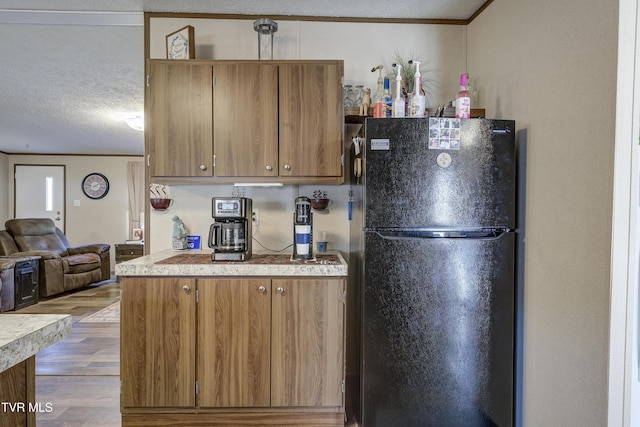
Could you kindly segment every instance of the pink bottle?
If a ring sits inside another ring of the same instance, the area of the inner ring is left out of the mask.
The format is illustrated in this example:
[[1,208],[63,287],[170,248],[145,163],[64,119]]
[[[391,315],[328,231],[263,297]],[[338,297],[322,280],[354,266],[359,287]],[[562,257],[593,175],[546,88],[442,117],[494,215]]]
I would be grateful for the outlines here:
[[456,95],[455,116],[457,118],[470,118],[471,114],[471,109],[470,94],[467,88],[467,79],[468,77],[466,73],[460,74],[460,88]]

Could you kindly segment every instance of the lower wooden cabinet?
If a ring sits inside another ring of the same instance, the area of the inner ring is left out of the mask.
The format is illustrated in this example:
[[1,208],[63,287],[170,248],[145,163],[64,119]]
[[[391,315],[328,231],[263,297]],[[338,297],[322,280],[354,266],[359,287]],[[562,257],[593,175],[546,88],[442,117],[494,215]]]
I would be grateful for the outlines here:
[[179,419],[181,424],[217,425],[344,425],[344,320],[345,278],[204,278],[200,279],[127,277],[122,279],[121,369],[123,426],[172,425]]
[[35,379],[35,356],[32,356],[27,359],[0,373],[0,402],[3,402],[3,407],[0,413],[0,427],[31,427],[36,426],[36,411],[49,412],[51,403],[36,402],[35,394],[36,390]]
[[167,279],[145,278],[128,278],[121,281],[122,296],[121,305],[121,404],[122,408],[135,407],[195,407],[195,359],[196,346],[195,334],[196,326],[195,279],[187,280],[176,278]]
[[270,348],[271,286],[269,279],[205,279],[198,281],[199,304],[198,309],[198,354],[202,355],[198,361],[199,382],[198,404],[202,407],[270,407]]

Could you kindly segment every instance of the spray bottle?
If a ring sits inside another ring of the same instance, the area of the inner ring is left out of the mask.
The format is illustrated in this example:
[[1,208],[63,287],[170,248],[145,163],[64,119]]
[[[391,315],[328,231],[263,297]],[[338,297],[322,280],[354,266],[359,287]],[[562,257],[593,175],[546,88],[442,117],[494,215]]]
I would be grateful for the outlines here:
[[383,82],[382,73],[383,65],[378,65],[372,68],[371,72],[379,71],[379,76],[377,82],[378,86],[377,88],[377,92],[374,99],[373,116],[375,118],[384,118],[386,115],[386,106],[385,101],[383,98]]
[[402,66],[395,63],[391,65],[395,68],[397,68],[396,85],[396,96],[393,102],[392,115],[394,117],[405,117],[405,99],[404,99],[401,87],[401,80],[402,82],[401,72]]
[[414,88],[412,96],[410,101],[409,116],[412,117],[424,117],[425,113],[426,103],[425,96],[421,92],[421,85],[420,62],[411,60],[410,59],[409,64],[416,64],[415,68],[416,70],[414,76]]

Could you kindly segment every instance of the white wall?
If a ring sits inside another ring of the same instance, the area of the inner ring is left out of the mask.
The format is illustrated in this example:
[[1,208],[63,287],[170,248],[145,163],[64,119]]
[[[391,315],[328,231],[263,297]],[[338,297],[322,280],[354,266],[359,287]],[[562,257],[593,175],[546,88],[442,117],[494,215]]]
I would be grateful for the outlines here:
[[[0,186],[9,189],[5,213],[7,218],[13,218],[14,207],[13,180],[14,164],[55,164],[66,165],[66,187],[65,191],[66,221],[66,235],[71,245],[77,245],[100,242],[112,244],[111,263],[112,271],[115,264],[115,251],[114,244],[124,242],[128,238],[128,201],[127,178],[127,161],[142,161],[142,157],[128,156],[65,156],[17,155],[9,155],[5,174],[0,176],[6,177],[6,186]],[[110,191],[103,199],[95,200],[90,199],[82,193],[81,184],[84,177],[91,172],[98,172],[103,174],[108,178],[110,185]],[[74,206],[74,200],[80,200],[80,206]]]
[[604,0],[595,2],[542,0],[537,2],[496,0],[468,27],[468,67],[489,117],[516,119],[521,144],[526,141],[526,232],[524,314],[524,426],[606,426],[607,372],[610,256],[617,47],[617,0]]
[[[280,60],[311,59],[342,59],[345,63],[345,84],[363,84],[372,88],[374,94],[377,84],[378,72],[372,73],[371,69],[380,63],[384,66],[383,74],[394,74],[392,66],[398,53],[405,59],[423,59],[426,70],[423,77],[427,87],[428,97],[434,105],[445,103],[455,98],[459,81],[459,74],[466,71],[464,57],[465,26],[459,25],[435,25],[290,21],[278,21],[278,29],[274,36],[273,58]],[[189,24],[194,27],[197,59],[258,59],[257,34],[253,29],[253,20],[166,18],[150,18],[150,58],[166,58],[165,36]]]
[[[425,59],[427,89],[432,105],[443,104],[454,98],[458,87],[458,75],[465,70],[464,46],[466,30],[463,26],[447,25],[345,23],[295,21],[278,21],[278,30],[274,36],[274,59],[343,59],[345,64],[345,84],[363,84],[376,89],[378,73],[372,73],[371,68],[379,64],[384,64],[384,74],[393,72],[391,65],[399,52],[406,60],[413,56]],[[250,188],[245,194],[253,199],[254,207],[260,209],[261,223],[253,235],[267,247],[280,249],[292,243],[291,226],[294,199],[299,195],[311,196],[315,189],[327,190],[335,204],[327,212],[314,215],[314,232],[325,231],[329,234],[329,248],[348,251],[349,227],[346,210],[348,186],[325,185],[295,186],[288,185],[280,189]],[[166,58],[165,36],[186,25],[194,26],[197,59],[257,59],[257,34],[253,29],[253,20],[226,20],[171,18],[150,18],[150,58]],[[211,199],[212,195],[231,196],[232,186],[170,186],[175,199],[173,207],[167,212],[151,212],[150,252],[171,247],[172,216],[176,214],[184,221],[190,233],[206,238],[211,222]],[[345,147],[358,130],[348,125],[345,135]],[[254,242],[254,252],[266,251]]]

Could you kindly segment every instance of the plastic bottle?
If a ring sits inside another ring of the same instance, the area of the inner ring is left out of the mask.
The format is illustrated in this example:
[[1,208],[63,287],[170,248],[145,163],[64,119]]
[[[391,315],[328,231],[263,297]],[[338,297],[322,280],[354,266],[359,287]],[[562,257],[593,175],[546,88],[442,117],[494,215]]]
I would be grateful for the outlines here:
[[378,70],[379,74],[377,81],[378,85],[377,89],[374,100],[375,99],[373,107],[373,118],[384,118],[386,115],[386,104],[383,98],[383,80],[381,72],[382,72],[383,65],[379,65],[371,69],[372,73]]
[[455,112],[455,118],[470,118],[471,106],[470,94],[467,88],[467,73],[460,74],[460,88],[456,95]]
[[402,77],[401,76],[401,72],[402,66],[398,64],[393,64],[398,70],[396,78],[396,96],[393,102],[392,117],[405,117],[405,100],[401,86]]
[[385,77],[384,79],[383,100],[385,104],[385,117],[392,117],[393,99],[390,93],[390,81],[388,77]]
[[416,70],[414,76],[414,90],[410,102],[409,117],[415,117],[420,118],[425,116],[425,112],[426,102],[425,97],[422,93],[420,69],[420,62],[412,60],[408,62],[411,64],[416,64]]

